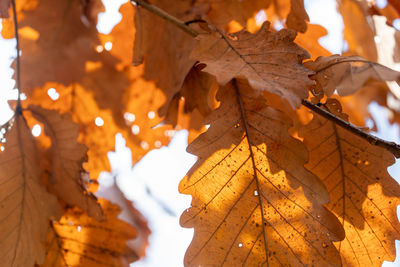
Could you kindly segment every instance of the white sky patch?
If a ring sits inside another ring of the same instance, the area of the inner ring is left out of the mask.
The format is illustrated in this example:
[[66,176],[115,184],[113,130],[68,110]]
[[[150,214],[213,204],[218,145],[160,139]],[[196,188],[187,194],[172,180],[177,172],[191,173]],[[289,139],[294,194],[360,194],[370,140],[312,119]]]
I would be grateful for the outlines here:
[[190,207],[191,197],[178,193],[178,184],[195,161],[196,157],[186,152],[187,141],[188,135],[187,131],[179,131],[171,141],[168,147],[164,147],[148,152],[140,162],[135,165],[132,170],[131,151],[125,145],[125,141],[119,133],[116,137],[116,145],[115,152],[109,152],[108,154],[111,164],[112,174],[116,175],[118,184],[128,199],[132,200],[148,221],[152,232],[150,240],[146,258],[141,261],[133,263],[132,266],[137,267],[152,267],[156,266],[175,267],[182,267],[184,254],[193,236],[193,230],[180,227],[179,222],[179,217],[183,211]]
[[306,10],[310,18],[310,22],[313,24],[318,24],[324,27],[328,31],[328,35],[323,37],[319,39],[319,43],[325,48],[331,52],[335,54],[341,54],[344,45],[343,32],[344,24],[341,15],[337,11],[336,1],[332,0],[327,0],[323,1],[319,0],[305,0],[305,4]]
[[98,15],[98,21],[97,30],[101,33],[105,34],[109,34],[115,25],[121,21],[122,17],[120,13],[119,14],[119,9],[122,4],[127,2],[127,0],[102,0],[106,10],[106,12],[103,12]]
[[255,19],[257,25],[262,25],[267,19],[267,15],[264,10],[261,10],[256,14]]

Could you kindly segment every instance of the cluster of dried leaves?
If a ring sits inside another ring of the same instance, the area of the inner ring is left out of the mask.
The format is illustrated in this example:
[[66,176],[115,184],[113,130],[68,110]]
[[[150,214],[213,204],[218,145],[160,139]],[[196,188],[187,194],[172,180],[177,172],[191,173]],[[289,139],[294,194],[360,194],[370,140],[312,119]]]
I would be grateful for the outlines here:
[[[115,187],[113,202],[125,201],[132,215],[128,223],[118,218],[120,209],[109,201],[95,197],[99,172],[109,170],[107,152],[113,149],[115,133],[122,133],[133,152],[133,162],[137,162],[149,150],[167,144],[176,129],[189,129],[191,142],[188,151],[198,156],[198,160],[179,186],[179,192],[193,196],[192,205],[181,217],[181,226],[194,228],[194,237],[185,257],[185,266],[360,266],[366,264],[379,267],[384,260],[393,261],[395,254],[394,239],[400,239],[400,225],[395,211],[400,200],[400,186],[388,175],[387,168],[394,163],[395,145],[391,151],[358,135],[346,120],[362,127],[369,116],[368,105],[373,100],[390,110],[392,123],[399,123],[399,73],[391,69],[399,66],[399,33],[391,25],[400,15],[399,1],[390,0],[383,10],[368,0],[337,0],[345,25],[344,35],[349,48],[341,55],[332,55],[317,43],[327,32],[321,25],[311,25],[302,0],[254,1],[166,0],[137,1],[138,7],[129,2],[121,6],[122,19],[108,35],[97,33],[97,15],[104,10],[100,0],[15,0],[16,19],[10,8],[11,0],[0,0],[3,38],[15,38],[14,21],[18,22],[19,41],[22,52],[20,59],[20,92],[28,96],[25,101],[14,103],[16,114],[1,130],[3,135],[0,156],[0,252],[3,266],[125,266],[143,256],[149,231],[142,217]],[[309,107],[331,114],[328,118],[309,111],[302,104],[307,98]],[[31,130],[34,124],[42,125],[43,134],[34,139]],[[261,11],[269,20],[262,24],[254,18]],[[145,9],[151,2],[152,13]],[[140,242],[131,242],[139,235]]]

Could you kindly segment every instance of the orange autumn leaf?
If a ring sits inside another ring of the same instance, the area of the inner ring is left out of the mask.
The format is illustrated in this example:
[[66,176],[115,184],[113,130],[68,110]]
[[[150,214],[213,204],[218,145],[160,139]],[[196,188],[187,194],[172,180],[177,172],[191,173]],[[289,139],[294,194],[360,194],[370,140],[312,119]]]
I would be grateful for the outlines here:
[[95,61],[97,57],[96,47],[99,43],[97,36],[96,25],[96,21],[85,18],[89,25],[85,25],[82,19],[85,10],[80,1],[72,1],[66,0],[57,2],[45,0],[38,0],[37,7],[24,12],[24,16],[20,19],[19,28],[29,27],[36,31],[39,37],[38,39],[25,38],[21,36],[20,41],[20,45],[23,52],[21,55],[21,72],[25,73],[21,77],[22,88],[25,93],[29,93],[33,88],[42,86],[48,81],[68,84],[76,81],[82,78],[85,74],[86,61]]
[[255,15],[259,11],[267,8],[270,4],[271,0],[245,0],[241,1],[231,0],[213,1],[207,0],[203,0],[199,2],[208,3],[209,7],[207,14],[207,16],[210,20],[212,24],[221,29],[223,29],[229,22],[233,20],[237,21],[240,25],[245,26],[248,19]]
[[[216,76],[218,82],[223,85],[230,81],[233,78],[242,76],[247,78],[251,86],[258,90],[265,90],[279,95],[287,100],[293,108],[299,106],[302,98],[306,98],[308,94],[308,89],[313,83],[307,76],[313,73],[301,66],[302,60],[309,58],[309,54],[303,49],[293,42],[296,36],[296,32],[292,30],[284,29],[276,33],[269,31],[270,22],[265,22],[260,30],[255,34],[243,31],[229,35],[222,34],[222,32],[218,32],[207,34],[202,34],[198,36],[199,42],[192,55],[193,58],[208,66],[203,70]],[[254,48],[254,43],[259,44]]]
[[127,223],[117,218],[120,211],[119,207],[110,203],[107,200],[101,199],[99,201],[104,210],[105,216],[105,220],[100,222],[88,216],[82,211],[77,208],[72,208],[65,210],[63,215],[59,221],[53,221],[45,243],[47,251],[45,262],[40,267],[89,267],[108,266],[119,267],[124,266],[128,267],[131,262],[137,259],[136,253],[129,248],[125,242],[136,237],[137,233],[135,229]]
[[42,263],[45,255],[45,249],[42,244],[45,239],[47,231],[49,227],[48,220],[54,219],[58,219],[61,213],[59,204],[54,196],[48,193],[41,179],[42,171],[39,167],[40,155],[37,149],[37,144],[32,135],[22,114],[17,113],[12,123],[5,136],[6,140],[4,151],[0,152],[0,236],[1,264],[8,267],[32,266],[36,263]]
[[340,266],[340,256],[330,241],[337,241],[343,238],[343,231],[335,217],[322,206],[329,201],[328,193],[316,177],[306,170],[303,166],[307,159],[307,153],[304,146],[297,140],[291,137],[287,131],[291,123],[284,114],[265,105],[265,101],[244,83],[235,81],[221,89],[218,95],[222,105],[209,116],[210,128],[189,145],[188,151],[200,157],[197,162],[181,182],[179,188],[181,193],[193,195],[192,206],[181,217],[181,224],[185,227],[194,227],[194,237],[185,257],[185,266],[234,266],[291,265]]
[[346,238],[341,242],[334,243],[342,257],[343,266],[354,266],[359,265],[380,266],[384,260],[391,261],[395,259],[395,240],[400,238],[400,225],[397,218],[396,209],[400,202],[400,185],[390,177],[386,168],[394,163],[394,158],[392,154],[381,148],[375,146],[327,120],[315,114],[313,121],[302,129],[302,134],[305,144],[310,152],[310,161],[305,166],[321,179],[328,189],[331,200],[327,207],[339,218],[345,230]]
[[374,38],[375,33],[374,32],[373,25],[371,25],[368,10],[368,5],[367,1],[347,0],[338,0],[338,10],[342,16],[345,27],[344,28],[344,37],[347,42],[350,51],[350,55],[358,55],[368,60],[375,61],[377,60],[377,56],[375,43]]
[[82,165],[86,160],[87,156],[87,148],[77,141],[79,133],[79,126],[72,121],[70,114],[60,114],[56,111],[46,110],[37,106],[30,105],[27,109],[32,112],[33,117],[44,124],[44,132],[50,137],[51,145],[47,153],[49,161],[49,186],[56,196],[61,199],[70,206],[78,206],[90,216],[100,220],[103,216],[102,210],[95,197],[87,191],[82,180],[82,174],[84,171]]
[[[188,72],[196,61],[192,59],[189,56],[195,44],[195,40],[189,35],[170,23],[160,18],[139,6],[135,14],[135,22],[136,34],[134,40],[133,64],[138,65],[144,63],[144,72],[142,77],[147,80],[156,81],[156,85],[163,91],[166,97],[167,104],[180,89]],[[184,21],[194,19],[195,15],[191,13],[191,1],[181,1],[153,0],[152,3]],[[165,115],[168,106],[165,106],[159,111],[161,116]]]

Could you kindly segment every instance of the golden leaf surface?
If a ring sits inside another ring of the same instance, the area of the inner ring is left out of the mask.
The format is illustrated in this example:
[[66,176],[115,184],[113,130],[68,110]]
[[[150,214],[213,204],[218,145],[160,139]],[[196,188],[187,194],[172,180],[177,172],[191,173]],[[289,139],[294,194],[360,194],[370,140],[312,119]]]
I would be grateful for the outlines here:
[[293,42],[296,36],[296,32],[292,30],[284,29],[278,32],[272,32],[268,30],[270,25],[270,22],[265,22],[260,30],[255,34],[243,31],[229,35],[225,35],[220,32],[208,34],[202,34],[198,36],[199,42],[192,55],[193,58],[208,66],[203,70],[216,76],[218,82],[223,85],[236,77],[243,77],[247,78],[251,86],[257,90],[265,90],[279,95],[286,99],[293,107],[298,107],[302,99],[308,97],[308,89],[313,83],[307,76],[313,73],[304,68],[301,64],[304,59],[309,58],[309,54],[303,49]]
[[331,53],[323,47],[318,42],[320,38],[325,36],[329,33],[328,32],[325,28],[320,25],[314,24],[308,24],[307,32],[303,33],[299,33],[295,39],[295,43],[296,43],[307,50],[310,54],[313,60],[320,56],[326,56],[326,57],[331,55]]
[[117,218],[121,208],[103,199],[98,199],[104,209],[106,219],[100,222],[88,216],[78,208],[67,209],[59,221],[53,221],[45,243],[47,252],[45,261],[40,267],[96,267],[102,266],[117,267],[125,266],[128,267],[131,262],[137,259],[136,253],[127,247],[127,241],[136,237],[137,233],[135,229],[127,223]]
[[334,243],[342,257],[343,266],[380,266],[384,260],[391,261],[395,259],[395,239],[400,239],[400,226],[396,212],[397,207],[400,203],[400,188],[398,183],[390,177],[386,168],[394,163],[394,158],[392,154],[383,149],[373,145],[316,114],[310,124],[304,127],[301,133],[304,138],[304,142],[310,153],[310,160],[306,167],[321,179],[328,189],[331,200],[327,207],[340,219],[345,230],[346,238],[341,242]]
[[218,93],[221,105],[209,118],[211,125],[207,132],[201,135],[189,146],[188,151],[197,155],[199,159],[179,185],[180,193],[193,195],[192,207],[181,215],[181,226],[195,228],[194,238],[185,256],[185,266],[278,266],[282,265],[293,266],[303,265],[324,266],[340,266],[340,256],[330,241],[343,239],[343,231],[337,219],[321,205],[329,201],[328,193],[316,177],[306,170],[303,165],[307,160],[307,152],[301,142],[291,137],[287,131],[292,124],[283,113],[265,105],[265,100],[253,90],[248,88],[248,84],[240,80],[237,84],[240,89],[235,88],[236,79],[233,84],[228,84]]
[[79,133],[79,126],[73,122],[70,114],[60,114],[53,110],[46,110],[38,106],[31,105],[27,109],[32,112],[33,117],[44,124],[44,132],[50,137],[51,145],[47,152],[47,156],[49,163],[49,186],[55,195],[69,205],[79,207],[89,215],[97,219],[102,219],[103,215],[102,210],[97,201],[96,197],[87,191],[82,180],[82,175],[84,172],[82,165],[87,159],[87,148],[77,141]]
[[24,118],[21,114],[16,114],[12,127],[5,135],[6,142],[4,151],[0,152],[0,241],[1,265],[10,267],[31,266],[35,263],[40,263],[44,260],[45,251],[42,243],[45,239],[47,231],[49,227],[48,219],[57,219],[60,215],[60,208],[56,198],[52,195],[48,193],[41,180],[41,171],[39,166],[40,156],[37,150],[36,143],[28,127]]
[[371,78],[382,81],[395,81],[400,78],[400,72],[396,71],[377,63],[369,61],[357,56],[351,57],[345,57],[338,55],[334,55],[327,57],[319,57],[314,61],[308,61],[303,65],[317,74],[312,76],[323,89],[326,95],[331,96],[336,89],[339,95],[344,96],[352,94],[362,87],[367,80]]

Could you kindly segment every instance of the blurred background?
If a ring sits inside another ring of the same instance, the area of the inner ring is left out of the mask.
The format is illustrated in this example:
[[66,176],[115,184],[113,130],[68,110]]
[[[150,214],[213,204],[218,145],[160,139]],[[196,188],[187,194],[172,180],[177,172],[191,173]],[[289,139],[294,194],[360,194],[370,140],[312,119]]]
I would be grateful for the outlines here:
[[[193,230],[180,227],[179,222],[180,214],[190,206],[191,197],[179,194],[177,185],[196,160],[195,156],[186,153],[187,139],[188,132],[183,130],[177,132],[168,146],[150,151],[139,163],[132,167],[131,153],[136,153],[125,146],[125,140],[117,133],[115,151],[110,151],[108,155],[112,168],[111,173],[103,172],[100,176],[100,188],[97,195],[106,198],[113,186],[115,181],[129,200],[133,201],[136,207],[148,221],[151,232],[145,258],[131,265],[133,266],[148,267],[153,266],[176,267],[183,266],[183,257],[193,235]],[[336,1],[332,0],[319,1],[315,0],[305,0],[306,9],[310,17],[310,23],[322,25],[328,31],[328,35],[319,39],[320,44],[333,53],[341,53],[346,50],[347,44],[343,37],[343,23],[342,18],[336,10]],[[15,81],[12,79],[13,71],[10,66],[16,55],[15,44],[15,39],[5,40],[0,35],[0,125],[10,119],[13,113],[6,102],[11,99],[16,99]],[[377,130],[374,134],[384,139],[400,143],[398,126],[390,125],[388,118],[388,111],[376,103],[371,103],[369,108],[376,122]],[[107,11],[100,13],[97,27],[100,33],[108,34],[121,19],[119,8],[127,0],[102,0]],[[390,173],[399,183],[400,175],[400,163],[398,162],[389,168]],[[264,20],[268,19],[262,10],[256,15],[256,21],[261,24]],[[385,262],[382,266],[389,267],[400,266],[400,259],[398,256],[394,263]],[[33,128],[33,134],[37,136],[41,134],[40,126]],[[382,0],[376,3],[382,7],[386,5],[386,1]],[[396,20],[393,25],[400,30],[400,21]],[[49,97],[55,97],[56,92],[49,92]],[[396,247],[399,252],[400,243],[396,242]],[[108,46],[104,49],[112,49],[112,44]],[[373,123],[369,121],[369,127]],[[125,217],[122,212],[121,218]],[[279,24],[274,26],[279,28]]]

